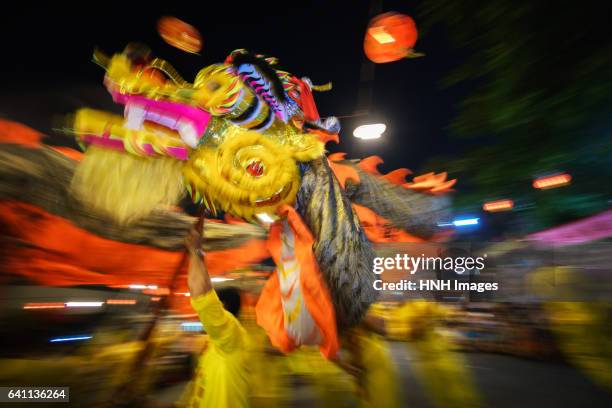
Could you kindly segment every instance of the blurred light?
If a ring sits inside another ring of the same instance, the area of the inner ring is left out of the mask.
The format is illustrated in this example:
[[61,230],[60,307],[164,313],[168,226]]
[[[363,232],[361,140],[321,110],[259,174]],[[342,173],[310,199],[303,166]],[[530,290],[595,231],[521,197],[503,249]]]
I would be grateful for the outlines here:
[[265,213],[260,213],[255,216],[261,221],[264,223],[269,224],[274,222],[275,221],[269,214]]
[[159,288],[155,289],[146,289],[142,290],[143,295],[144,294],[162,296],[168,295],[170,294],[170,290],[167,288]]
[[54,338],[50,340],[51,343],[62,342],[76,341],[87,340],[93,338],[93,336],[89,335],[86,335],[82,336],[66,337]]
[[466,219],[454,220],[453,223],[456,227],[463,226],[478,225],[479,221],[479,218],[469,218],[471,219]]
[[107,299],[106,303],[110,305],[112,304],[117,305],[133,305],[137,303],[138,302],[134,299]]
[[496,212],[508,210],[512,209],[514,206],[514,204],[513,200],[507,199],[503,200],[499,200],[495,201],[485,202],[483,206],[483,210],[490,212]]
[[160,301],[161,299],[161,297],[153,297],[152,296],[151,301],[156,302]]
[[386,129],[386,124],[373,124],[363,125],[356,128],[353,133],[354,136],[363,140],[368,140],[380,138],[382,134]]
[[56,302],[49,302],[45,303],[43,302],[41,303],[26,303],[23,307],[23,309],[58,309],[65,308],[65,304],[64,303]]
[[180,326],[185,327],[202,327],[202,323],[200,322],[184,322],[180,324],[182,325]]
[[451,222],[440,222],[436,224],[438,225],[436,226],[441,227],[451,226],[454,224]]
[[196,332],[203,331],[203,326],[201,322],[184,322],[180,324],[183,331],[194,331]]
[[191,296],[190,295],[190,292],[175,292],[176,295],[181,295],[187,297]]
[[158,286],[156,285],[135,284],[134,284],[130,284],[128,287],[131,289],[145,289],[154,290],[158,289]]
[[222,282],[235,280],[233,278],[219,277],[212,277],[211,280],[213,282]]
[[169,315],[173,318],[180,319],[189,319],[196,318],[199,316],[195,313],[188,313],[186,314],[171,314]]
[[66,302],[65,305],[67,307],[100,307],[105,303],[103,302],[91,302],[81,301],[77,301],[75,302]]
[[564,186],[570,183],[571,179],[572,179],[570,175],[566,173],[556,175],[538,178],[533,181],[533,187],[537,189],[546,189],[559,187]]

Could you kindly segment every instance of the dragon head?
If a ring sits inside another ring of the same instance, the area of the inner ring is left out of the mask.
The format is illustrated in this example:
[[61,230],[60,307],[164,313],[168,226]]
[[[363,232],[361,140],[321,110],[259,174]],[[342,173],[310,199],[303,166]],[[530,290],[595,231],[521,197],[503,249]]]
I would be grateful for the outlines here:
[[[304,95],[310,96],[311,84],[275,67],[276,60],[237,49],[223,63],[207,66],[200,70],[192,83],[185,81],[167,61],[147,57],[136,59],[127,51],[108,58],[99,52],[93,56],[106,70],[104,82],[114,101],[125,106],[123,117],[83,108],[76,114],[75,129],[79,142],[88,149],[73,181],[73,189],[84,201],[124,222],[143,216],[157,204],[175,201],[185,186],[195,201],[202,201],[211,211],[222,210],[249,220],[259,213],[275,214],[277,206],[294,203],[300,182],[299,163],[313,160],[324,155],[324,144],[318,135],[308,130],[319,128],[309,112],[303,113]],[[105,190],[96,179],[102,171],[109,178],[116,175]],[[138,184],[137,180],[149,178],[154,174],[158,180]],[[168,194],[153,192],[155,183]],[[117,167],[129,169],[130,174],[121,174]],[[139,185],[146,186],[146,191],[139,191]],[[124,205],[116,206],[118,200]]]

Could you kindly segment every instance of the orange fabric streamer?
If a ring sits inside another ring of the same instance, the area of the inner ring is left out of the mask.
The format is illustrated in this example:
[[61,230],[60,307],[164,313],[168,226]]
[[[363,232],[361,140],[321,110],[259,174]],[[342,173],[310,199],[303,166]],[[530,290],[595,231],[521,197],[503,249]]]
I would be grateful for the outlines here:
[[[170,251],[146,246],[115,241],[97,236],[76,226],[63,218],[51,214],[35,206],[15,201],[0,201],[0,222],[3,228],[3,235],[11,237],[14,241],[3,246],[2,254],[5,277],[9,274],[24,276],[36,283],[53,286],[86,284],[123,285],[142,282],[166,286],[173,272],[177,267],[182,255],[182,251]],[[263,240],[252,240],[239,247],[207,253],[206,263],[211,275],[218,275],[231,270],[245,267],[269,257]],[[185,277],[181,276],[179,291],[187,291]],[[182,274],[186,275],[186,267]]]
[[[25,125],[16,122],[0,119],[0,144],[15,144],[32,148],[40,148],[42,145],[43,134]],[[70,147],[58,146],[47,146],[50,148],[76,161],[80,161],[83,157],[83,153]]]
[[16,144],[25,146],[36,147],[40,146],[43,135],[39,132],[33,129],[19,123],[0,119],[0,143],[9,144]]
[[[300,266],[300,279],[302,295],[306,306],[322,336],[320,351],[327,358],[335,358],[339,347],[334,308],[329,291],[319,269],[312,247],[314,243],[314,238],[296,210],[292,206],[282,205],[278,212],[280,216],[287,219],[295,238],[295,254]],[[284,326],[284,314],[278,275],[276,270],[266,283],[256,307],[257,321],[267,332],[272,344],[284,352],[290,352],[298,346],[288,335]],[[268,242],[268,248],[272,257],[277,265],[281,265],[281,241],[282,225],[279,221],[271,226]]]
[[83,157],[83,153],[77,150],[68,147],[56,146],[49,146],[49,147],[58,152],[73,160],[77,161],[81,161]]
[[245,224],[246,222],[241,218],[230,215],[232,214],[227,213],[224,215],[224,219],[225,223],[230,224]]
[[296,344],[288,335],[284,327],[284,314],[278,277],[276,270],[269,278],[266,283],[261,292],[259,300],[256,305],[256,314],[257,324],[266,330],[272,344],[284,353],[290,352],[297,348]]

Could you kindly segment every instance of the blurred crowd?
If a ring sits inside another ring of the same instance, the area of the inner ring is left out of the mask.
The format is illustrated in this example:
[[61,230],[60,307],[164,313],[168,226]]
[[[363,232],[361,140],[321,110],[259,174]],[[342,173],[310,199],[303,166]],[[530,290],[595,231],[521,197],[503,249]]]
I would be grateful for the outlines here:
[[[397,350],[405,349],[411,352],[410,367],[431,406],[487,406],[473,377],[465,352],[499,353],[574,367],[604,390],[612,388],[612,346],[609,302],[591,301],[495,302],[466,302],[444,303],[431,300],[385,301],[373,304],[362,324],[343,334],[340,358],[336,361],[325,360],[316,348],[304,347],[285,356],[272,347],[264,331],[256,324],[253,304],[255,297],[244,294],[250,300],[240,313],[240,320],[252,339],[249,351],[250,400],[251,406],[385,406],[413,406],[410,395],[405,395]],[[0,383],[10,385],[70,385],[71,400],[82,406],[121,406],[121,402],[113,399],[115,390],[127,381],[135,385],[136,394],[130,403],[145,406],[179,406],[189,392],[199,356],[207,348],[207,336],[194,315],[169,314],[163,317],[149,339],[142,339],[142,332],[153,315],[148,308],[107,305],[106,312],[73,314],[66,309],[22,309],[17,315],[4,307],[3,340]],[[89,338],[65,337],[57,341],[38,341],[67,330],[89,333]],[[132,369],[134,360],[147,342],[152,351],[138,369],[135,378]],[[4,287],[5,294],[12,288]]]

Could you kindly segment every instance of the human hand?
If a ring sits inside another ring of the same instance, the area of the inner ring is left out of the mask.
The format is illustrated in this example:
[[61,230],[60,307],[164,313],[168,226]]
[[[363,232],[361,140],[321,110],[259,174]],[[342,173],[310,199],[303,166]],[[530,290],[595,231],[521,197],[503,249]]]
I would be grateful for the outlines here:
[[202,233],[198,230],[196,226],[192,226],[188,232],[185,239],[185,245],[191,255],[202,255],[203,251],[202,247],[203,241]]

